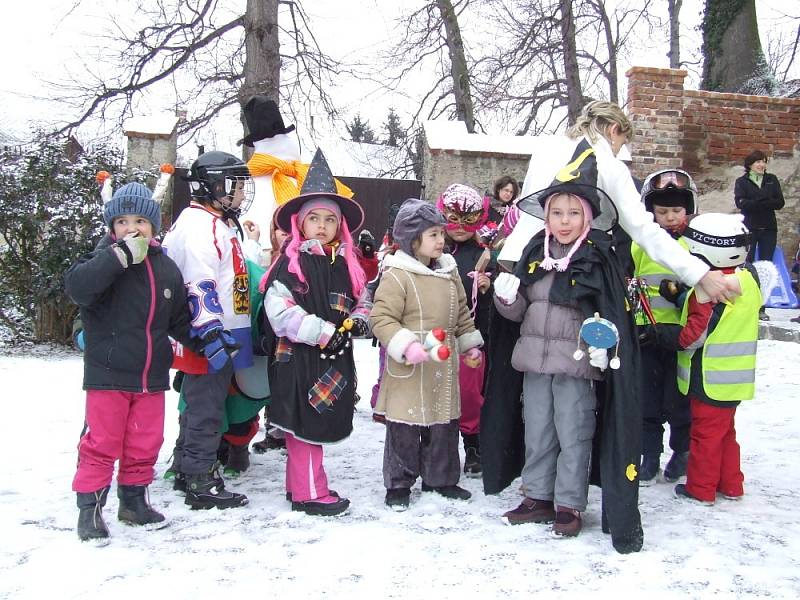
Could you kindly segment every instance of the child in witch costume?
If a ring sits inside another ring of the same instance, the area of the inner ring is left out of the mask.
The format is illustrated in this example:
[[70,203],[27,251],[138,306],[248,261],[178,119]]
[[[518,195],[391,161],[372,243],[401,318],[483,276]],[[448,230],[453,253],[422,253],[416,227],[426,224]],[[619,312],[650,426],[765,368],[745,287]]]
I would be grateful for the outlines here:
[[361,226],[364,214],[357,203],[337,194],[335,184],[323,154],[317,150],[304,181],[300,194],[279,208],[275,218],[278,227],[292,234],[288,245],[262,281],[261,289],[265,291],[265,329],[277,335],[269,377],[272,384],[271,424],[285,432],[287,453],[286,490],[293,510],[321,516],[334,516],[347,510],[351,502],[329,489],[323,463],[323,444],[339,442],[350,436],[355,402],[356,374],[350,337],[370,334],[366,316],[357,304],[365,283],[364,273],[357,261],[350,231]]
[[[491,285],[490,274],[494,266],[490,253],[478,240],[477,233],[487,222],[489,209],[489,199],[468,186],[460,184],[451,184],[437,200],[437,207],[446,218],[446,235],[448,239],[448,251],[455,260],[462,283],[467,294],[467,305],[484,340],[489,338],[488,328],[492,303],[492,296],[488,293]],[[470,477],[480,477],[481,471],[479,438],[480,430],[480,413],[484,400],[483,391],[484,385],[485,361],[481,360],[479,364],[468,364],[461,356],[459,367],[459,379],[461,410],[459,425],[465,452],[464,473]]]
[[[165,390],[169,388],[169,369],[173,358],[168,335],[192,347],[185,287],[179,270],[154,238],[161,226],[160,206],[148,188],[138,183],[129,183],[116,190],[104,206],[104,218],[110,230],[94,251],[78,260],[65,274],[66,293],[79,305],[85,345],[83,386],[87,391],[85,426],[78,448],[79,458],[73,485],[80,511],[77,529],[80,540],[108,538],[109,532],[102,515],[116,461],[120,460],[118,474],[119,520],[132,525],[148,525],[162,523],[165,518],[148,503],[147,487],[153,480],[155,462],[163,440]],[[110,180],[105,180],[104,191],[110,197]]]
[[238,216],[252,202],[252,180],[244,162],[228,153],[213,151],[202,154],[192,165],[188,179],[193,201],[180,215],[163,240],[169,256],[179,265],[188,293],[193,333],[202,348],[202,357],[185,349],[176,355],[175,367],[186,373],[180,389],[187,405],[180,418],[179,434],[174,453],[175,489],[186,492],[185,503],[194,509],[229,508],[247,505],[246,496],[227,490],[220,474],[217,454],[222,434],[222,421],[233,371],[252,367],[253,361],[250,321],[250,292],[245,258],[237,236]]
[[669,350],[678,350],[677,384],[681,393],[688,394],[691,411],[691,428],[686,482],[675,485],[674,493],[677,498],[713,505],[718,494],[729,500],[740,500],[744,494],[739,445],[736,438],[735,415],[740,402],[752,399],[755,393],[755,373],[759,309],[778,277],[776,269],[771,261],[758,261],[752,265],[745,263],[750,240],[747,228],[743,225],[741,215],[706,213],[692,218],[682,235],[689,251],[734,281],[741,290],[741,296],[733,303],[711,304],[695,288],[689,292],[684,303],[679,324],[658,324],[647,329],[652,342]]
[[[433,491],[448,498],[467,500],[472,494],[457,485],[461,472],[458,448],[458,420],[461,415],[456,350],[476,366],[483,360],[480,348],[484,341],[475,327],[467,306],[466,294],[453,256],[443,254],[445,218],[431,203],[410,198],[401,206],[395,221],[393,234],[399,248],[395,254],[385,256],[381,282],[376,292],[370,318],[375,336],[386,350],[387,357],[375,412],[385,417],[386,429],[383,471],[387,505],[397,510],[405,509],[410,503],[410,489],[421,474],[423,491]],[[443,329],[446,335],[445,345],[453,350],[449,357],[431,356],[423,343],[434,328]]]
[[[679,392],[675,378],[677,354],[652,344],[641,344],[640,394],[643,416],[643,454],[639,477],[642,487],[654,483],[660,470],[660,457],[663,450],[664,423],[669,423],[670,431],[669,444],[673,452],[663,471],[665,481],[674,482],[685,475],[688,457],[690,416],[688,398]],[[654,220],[686,249],[686,242],[681,238],[687,222],[687,216],[695,212],[697,189],[689,174],[679,169],[664,169],[653,173],[646,178],[642,188],[642,197],[646,210],[654,215]],[[687,290],[670,269],[653,260],[637,243],[631,242],[631,254],[635,277],[643,284],[648,298],[652,316],[656,323],[680,323],[681,307],[675,303],[681,290]],[[636,321],[640,334],[651,322],[643,310],[636,312]]]
[[[594,481],[602,483],[602,529],[611,533],[615,550],[625,553],[639,550],[644,542],[638,506],[637,469],[640,457],[641,418],[635,386],[638,363],[638,346],[626,297],[624,277],[608,232],[617,220],[612,200],[597,186],[597,165],[592,148],[579,145],[568,166],[560,171],[550,186],[519,201],[520,209],[543,220],[546,228],[535,235],[524,249],[513,273],[499,274],[494,283],[497,310],[509,320],[523,323],[512,354],[512,367],[524,372],[523,397],[525,460],[522,477],[525,498],[519,507],[504,514],[509,524],[553,522],[553,534],[570,537],[579,534],[588,497],[590,456],[595,463]],[[606,371],[604,385],[599,385],[609,361],[607,350],[589,347],[588,355],[573,353],[583,320],[596,313],[617,326],[619,369]]]

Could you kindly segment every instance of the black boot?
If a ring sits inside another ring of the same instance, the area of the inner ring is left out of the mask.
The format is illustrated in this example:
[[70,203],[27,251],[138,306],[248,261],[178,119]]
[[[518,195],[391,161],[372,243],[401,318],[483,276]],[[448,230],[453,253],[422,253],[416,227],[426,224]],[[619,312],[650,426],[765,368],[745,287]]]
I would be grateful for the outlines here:
[[467,477],[480,477],[482,473],[480,454],[479,434],[462,434],[465,453],[465,460],[463,470]]
[[162,514],[152,508],[149,502],[147,490],[147,486],[127,486],[118,484],[118,496],[119,500],[118,519],[123,522],[133,525],[149,525],[164,522],[165,518]]
[[102,515],[102,509],[105,505],[109,489],[109,486],[93,492],[87,493],[77,493],[77,505],[79,509],[79,517],[77,527],[77,531],[79,538],[83,541],[107,538],[109,537],[109,532]]
[[457,485],[434,487],[423,482],[421,487],[423,492],[434,492],[448,499],[467,500],[471,499],[471,493]]
[[639,474],[639,479],[640,485],[646,487],[656,483],[657,477],[660,470],[660,454],[645,454],[643,456]]
[[209,471],[201,474],[186,474],[186,494],[185,503],[193,509],[210,509],[215,507],[221,509],[244,506],[249,502],[245,495],[232,492],[225,489],[223,480],[219,473],[219,463],[215,463]]
[[269,450],[280,449],[285,449],[287,445],[284,438],[273,437],[268,432],[265,436],[264,440],[257,442],[252,445],[252,450],[258,454],[263,454]]
[[673,483],[678,481],[682,477],[686,475],[688,464],[689,451],[684,452],[674,452],[665,467],[664,472],[664,479],[669,482]]
[[185,493],[186,490],[185,475],[181,472],[179,464],[175,454],[178,450],[176,449],[173,453],[172,459],[163,476],[164,480],[173,480],[173,490]]
[[229,444],[228,449],[228,454],[223,473],[227,476],[236,477],[240,474],[248,469],[250,465],[248,444],[238,445]]

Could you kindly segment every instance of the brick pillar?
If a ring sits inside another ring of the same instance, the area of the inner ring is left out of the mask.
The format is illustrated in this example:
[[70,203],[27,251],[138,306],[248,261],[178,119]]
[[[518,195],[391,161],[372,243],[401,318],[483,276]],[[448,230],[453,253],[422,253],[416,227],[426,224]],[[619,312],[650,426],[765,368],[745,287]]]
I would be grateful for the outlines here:
[[625,75],[629,78],[627,112],[633,123],[635,131],[631,145],[631,151],[634,158],[632,169],[636,176],[642,178],[656,169],[671,167],[683,167],[683,143],[684,133],[683,114],[684,90],[683,83],[688,71],[681,70],[645,67],[632,67]]

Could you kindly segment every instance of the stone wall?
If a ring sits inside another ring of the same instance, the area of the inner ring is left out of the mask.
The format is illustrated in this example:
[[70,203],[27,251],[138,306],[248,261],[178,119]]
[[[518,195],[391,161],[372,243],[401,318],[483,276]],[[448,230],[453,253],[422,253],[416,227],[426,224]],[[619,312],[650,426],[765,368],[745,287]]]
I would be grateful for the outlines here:
[[423,166],[422,193],[425,200],[434,201],[451,183],[460,183],[468,185],[483,193],[491,193],[496,179],[503,175],[509,175],[515,178],[521,183],[524,179],[530,159],[530,154],[508,154],[492,152],[451,149],[431,149],[425,142],[423,150]]
[[696,177],[700,195],[700,211],[735,212],[733,189],[735,179],[743,174],[743,158],[754,149],[762,149],[771,159],[767,168],[780,179],[786,201],[786,207],[777,213],[779,225],[779,242],[788,258],[793,257],[798,245],[798,227],[800,217],[800,99],[779,98],[689,90],[684,89],[685,70],[633,67],[626,73],[629,79],[627,111],[636,129],[631,145],[634,173],[641,178],[659,168],[680,166]]

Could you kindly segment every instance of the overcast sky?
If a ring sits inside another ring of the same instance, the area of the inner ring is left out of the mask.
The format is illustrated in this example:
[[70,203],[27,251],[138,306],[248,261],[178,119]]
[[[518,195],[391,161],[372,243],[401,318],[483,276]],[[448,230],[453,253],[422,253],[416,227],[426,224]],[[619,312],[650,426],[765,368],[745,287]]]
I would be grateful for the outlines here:
[[[29,121],[52,121],[63,116],[64,109],[47,100],[55,93],[48,83],[85,75],[84,64],[94,64],[92,47],[97,45],[96,33],[107,28],[107,16],[112,10],[121,15],[130,14],[132,2],[119,0],[29,0],[3,3],[3,18],[0,24],[0,48],[3,58],[3,77],[0,86],[0,130],[24,135]],[[324,51],[347,62],[355,56],[368,57],[378,51],[386,41],[396,36],[395,19],[403,8],[420,4],[412,0],[339,0],[335,2],[306,0],[303,4],[314,21],[313,29]],[[396,94],[377,92],[374,84],[349,82],[335,93],[340,110],[349,116],[359,111],[378,130],[390,106],[395,106],[404,118],[412,109],[412,104]],[[699,35],[695,30],[699,22],[702,0],[685,0],[681,15],[683,33],[681,57],[689,59],[699,48]],[[635,53],[637,65],[667,67],[666,45],[653,50],[643,43]],[[780,0],[757,0],[762,34],[762,43],[766,44],[766,32],[774,27],[774,9],[783,4]],[[159,96],[143,97],[138,109],[143,112],[159,112],[170,102]],[[216,138],[207,141],[222,143],[210,132],[205,136]],[[630,64],[621,64],[621,72],[626,71]],[[464,34],[469,43],[469,23]],[[690,80],[687,85],[696,86],[696,80]],[[234,131],[231,139],[239,137]]]

